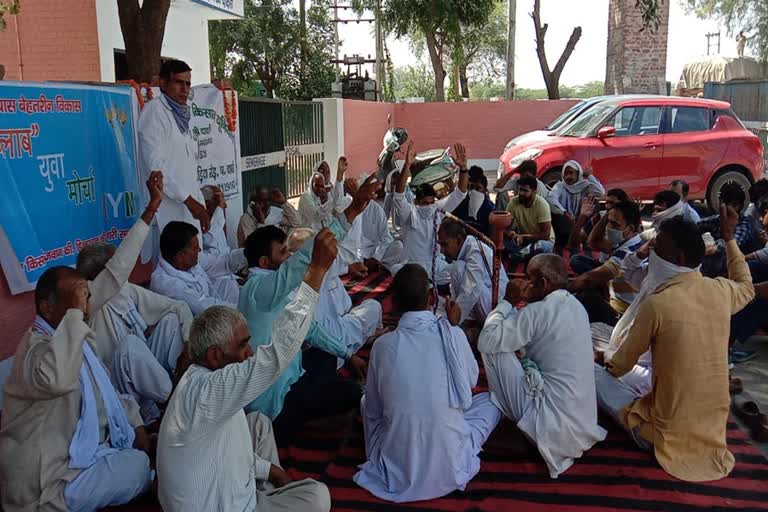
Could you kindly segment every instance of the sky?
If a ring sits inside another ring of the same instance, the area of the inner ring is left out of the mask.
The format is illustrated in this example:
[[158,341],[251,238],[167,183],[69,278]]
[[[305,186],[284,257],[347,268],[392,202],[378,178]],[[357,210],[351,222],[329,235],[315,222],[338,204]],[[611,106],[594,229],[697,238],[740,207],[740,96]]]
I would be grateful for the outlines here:
[[[582,36],[564,70],[561,80],[561,85],[576,85],[605,79],[605,61],[607,42],[608,12],[609,0],[542,0],[541,9],[542,21],[549,24],[546,41],[547,54],[551,67],[556,62],[575,26],[582,26]],[[721,54],[725,56],[736,56],[735,36],[728,36],[724,27],[714,20],[700,20],[693,13],[688,13],[680,0],[664,0],[670,2],[670,22],[667,63],[667,80],[675,85],[679,79],[684,65],[707,54],[707,33],[721,31]],[[516,69],[516,83],[523,88],[545,88],[536,54],[533,22],[529,15],[533,4],[532,0],[517,0]],[[345,54],[375,55],[375,43],[372,33],[372,24],[364,23],[340,24],[340,58]],[[395,67],[418,63],[418,59],[411,51],[407,39],[397,40],[393,37],[388,37],[387,42]],[[348,10],[339,10],[341,19],[354,19],[354,15]],[[346,4],[345,0],[340,0],[339,4]],[[718,52],[713,46],[712,53]]]

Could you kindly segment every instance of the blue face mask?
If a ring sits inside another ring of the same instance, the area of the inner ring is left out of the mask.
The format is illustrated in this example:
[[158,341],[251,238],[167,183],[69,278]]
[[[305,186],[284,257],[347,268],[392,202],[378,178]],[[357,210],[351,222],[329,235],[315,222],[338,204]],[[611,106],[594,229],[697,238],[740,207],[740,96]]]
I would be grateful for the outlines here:
[[606,237],[613,246],[616,247],[620,245],[624,240],[624,235],[623,231],[611,228],[606,228]]

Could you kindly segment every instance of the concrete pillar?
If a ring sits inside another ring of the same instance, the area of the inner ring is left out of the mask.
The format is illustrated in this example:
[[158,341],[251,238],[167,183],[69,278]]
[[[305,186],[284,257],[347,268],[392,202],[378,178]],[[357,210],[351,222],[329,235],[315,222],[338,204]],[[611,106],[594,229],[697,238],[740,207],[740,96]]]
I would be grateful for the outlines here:
[[345,154],[345,150],[344,137],[345,133],[344,120],[344,104],[343,99],[329,98],[314,100],[322,103],[323,107],[324,155],[324,159],[330,164],[332,169],[335,169],[335,163],[339,157]]

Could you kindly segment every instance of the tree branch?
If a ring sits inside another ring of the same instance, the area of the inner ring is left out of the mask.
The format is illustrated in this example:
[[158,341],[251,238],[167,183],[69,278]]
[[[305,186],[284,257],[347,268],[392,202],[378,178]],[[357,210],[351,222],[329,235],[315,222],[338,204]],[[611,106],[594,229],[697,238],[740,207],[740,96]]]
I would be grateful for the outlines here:
[[575,27],[566,45],[566,46],[557,63],[553,71],[553,75],[559,78],[563,70],[565,65],[572,54],[582,34],[582,27]]

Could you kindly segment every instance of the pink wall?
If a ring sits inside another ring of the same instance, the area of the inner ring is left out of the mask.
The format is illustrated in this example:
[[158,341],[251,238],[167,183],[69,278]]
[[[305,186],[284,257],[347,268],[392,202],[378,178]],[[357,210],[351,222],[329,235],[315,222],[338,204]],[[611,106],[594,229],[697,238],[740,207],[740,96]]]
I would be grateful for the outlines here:
[[388,128],[387,121],[388,114],[395,120],[395,105],[390,103],[379,103],[351,100],[345,100],[343,104],[344,120],[344,148],[349,164],[349,175],[355,177],[364,172],[371,174],[377,171],[377,158],[382,149],[382,141],[385,133]]
[[344,102],[344,148],[350,162],[350,176],[356,176],[361,172],[375,169],[376,159],[382,148],[382,139],[387,127],[387,113],[393,113],[392,125],[407,129],[417,151],[447,147],[459,141],[467,147],[469,159],[496,159],[500,157],[507,142],[514,137],[543,127],[577,102],[572,100],[447,103],[400,104],[385,104],[350,100]]

